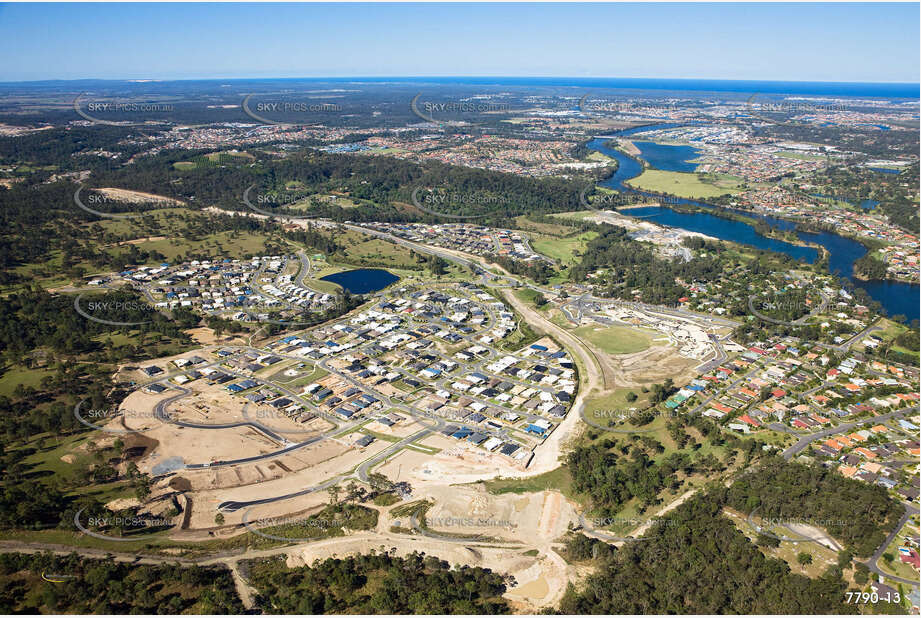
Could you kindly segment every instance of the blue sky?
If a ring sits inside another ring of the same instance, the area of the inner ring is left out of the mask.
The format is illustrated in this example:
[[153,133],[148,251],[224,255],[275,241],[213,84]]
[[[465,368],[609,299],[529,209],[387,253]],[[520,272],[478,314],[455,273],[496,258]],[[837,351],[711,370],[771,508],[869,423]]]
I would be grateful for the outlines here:
[[481,75],[750,79],[805,81],[919,82],[919,4],[822,4],[109,4],[0,4],[0,81],[91,78],[168,79],[259,77]]

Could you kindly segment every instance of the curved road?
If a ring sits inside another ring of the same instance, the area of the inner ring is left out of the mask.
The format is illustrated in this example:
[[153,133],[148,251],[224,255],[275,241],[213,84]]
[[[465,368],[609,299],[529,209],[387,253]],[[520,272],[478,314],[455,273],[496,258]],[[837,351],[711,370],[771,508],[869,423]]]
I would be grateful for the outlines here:
[[[163,422],[173,424],[178,426],[198,429],[215,430],[248,426],[284,444],[289,444],[289,441],[268,428],[256,422],[247,421],[219,424],[213,424],[191,423],[172,419],[166,411],[166,406],[188,395],[189,391],[182,389],[181,393],[157,402],[155,409],[155,416]],[[201,469],[215,467],[220,467],[253,462],[271,458],[308,446],[325,438],[327,434],[322,434],[306,440],[269,453],[237,459],[196,464],[185,464],[185,468],[192,469]],[[338,431],[338,427],[330,431]]]
[[878,566],[878,562],[882,557],[888,547],[892,542],[900,531],[908,521],[911,516],[919,513],[919,509],[913,505],[903,503],[905,511],[902,517],[883,543],[879,546],[870,559],[865,562],[869,570],[883,577],[888,578],[906,584],[918,586],[918,579],[905,579],[885,572]]
[[868,419],[864,419],[843,424],[833,427],[802,437],[797,443],[783,451],[783,457],[788,460],[807,448],[811,442],[837,434],[848,432],[860,426],[870,422],[879,423],[894,418],[898,418],[911,412],[916,414],[920,407],[916,406],[914,407],[904,408]]

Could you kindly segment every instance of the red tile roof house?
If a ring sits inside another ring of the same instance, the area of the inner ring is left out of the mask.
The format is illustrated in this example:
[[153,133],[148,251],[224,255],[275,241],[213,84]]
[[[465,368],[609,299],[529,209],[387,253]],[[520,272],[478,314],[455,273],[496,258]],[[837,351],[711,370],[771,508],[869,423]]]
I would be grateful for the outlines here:
[[909,564],[917,570],[921,569],[921,558],[917,552],[913,550],[909,549],[907,553],[903,551],[906,548],[899,548],[900,554],[900,561],[903,563]]
[[755,427],[760,427],[761,423],[750,417],[750,416],[746,414],[739,417],[739,420]]
[[794,418],[792,421],[792,425],[795,427],[802,429],[808,429],[809,425],[801,419],[799,418]]
[[849,437],[843,436],[839,436],[837,439],[840,443],[848,447],[853,447],[854,445],[853,441],[848,438]]
[[771,393],[775,398],[779,398],[784,397],[787,393],[783,390],[778,388],[771,391]]

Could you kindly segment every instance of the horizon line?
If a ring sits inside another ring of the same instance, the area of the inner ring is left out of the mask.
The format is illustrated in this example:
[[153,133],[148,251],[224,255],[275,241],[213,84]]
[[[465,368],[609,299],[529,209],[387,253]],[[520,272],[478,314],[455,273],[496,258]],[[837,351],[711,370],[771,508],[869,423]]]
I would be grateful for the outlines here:
[[749,79],[706,77],[654,77],[608,76],[544,75],[471,75],[347,75],[251,77],[240,76],[232,77],[213,76],[206,77],[146,78],[141,77],[127,78],[80,77],[74,78],[55,78],[12,80],[0,80],[0,85],[57,82],[73,82],[90,81],[147,83],[193,81],[245,81],[292,80],[378,80],[397,79],[401,80],[414,79],[558,79],[581,80],[630,80],[653,81],[702,81],[748,83],[811,84],[841,84],[917,86],[921,89],[921,82],[903,81],[840,81],[818,80],[762,79]]

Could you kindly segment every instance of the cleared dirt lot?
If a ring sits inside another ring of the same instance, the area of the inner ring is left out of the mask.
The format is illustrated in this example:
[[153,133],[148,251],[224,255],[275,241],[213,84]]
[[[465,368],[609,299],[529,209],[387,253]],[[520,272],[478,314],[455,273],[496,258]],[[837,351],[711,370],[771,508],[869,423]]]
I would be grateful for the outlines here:
[[695,375],[693,369],[701,362],[681,356],[675,346],[657,341],[645,351],[629,354],[609,355],[598,350],[597,354],[606,356],[609,364],[612,368],[618,386],[640,386],[663,381],[666,377],[671,377],[677,384],[692,379]]
[[516,582],[505,595],[514,602],[518,611],[531,612],[558,602],[566,588],[568,567],[554,554],[549,555],[527,556],[520,550],[490,547],[476,544],[445,543],[422,537],[399,538],[392,535],[376,535],[365,533],[358,533],[346,537],[325,540],[300,547],[288,554],[287,565],[291,567],[310,565],[319,560],[375,551],[392,551],[400,557],[415,552],[423,552],[455,564],[477,566],[512,575]]
[[179,205],[183,203],[179,200],[159,195],[137,191],[118,188],[101,188],[93,190],[103,195],[112,200],[129,203],[153,203],[175,205]]
[[[160,401],[175,395],[177,391],[167,391],[159,395],[136,391],[127,397],[120,408],[125,411],[124,426],[134,430],[143,431],[143,435],[158,442],[157,446],[136,463],[142,472],[151,473],[154,466],[169,458],[181,458],[185,464],[197,464],[262,455],[284,448],[284,444],[249,426],[226,428],[205,429],[186,427],[164,422],[154,417],[154,409]],[[170,405],[167,410],[174,419],[192,423],[217,424],[243,421],[241,400],[211,387],[205,392],[194,393]],[[300,424],[278,415],[266,421],[271,427],[302,432],[290,435],[293,441],[304,440],[331,425],[319,418],[309,424]],[[234,485],[257,482],[265,475],[265,471],[253,473],[249,471],[235,472],[231,475],[218,473],[229,469],[215,468],[205,471],[210,480],[204,486]],[[202,486],[199,472],[189,471],[194,488]],[[256,418],[258,410],[248,410],[250,417]]]
[[421,487],[430,484],[438,485],[450,482],[463,484],[500,476],[520,475],[526,471],[522,466],[497,453],[491,453],[465,442],[437,434],[432,434],[416,444],[442,450],[436,454],[427,454],[407,449],[375,469],[393,479],[399,476],[399,480],[404,480]]
[[[376,442],[363,450],[331,441],[325,441],[304,449],[307,453],[298,457],[315,458],[313,465],[295,470],[294,455],[278,459],[293,470],[289,472],[280,471],[277,478],[243,486],[232,486],[198,490],[193,493],[194,506],[191,527],[213,527],[213,519],[219,504],[225,501],[248,501],[289,494],[313,487],[340,476],[346,471],[355,469],[362,461],[387,447],[386,443]],[[310,506],[329,502],[330,497],[324,490],[261,506],[260,513],[269,516],[282,516],[288,513],[301,511]],[[241,523],[245,508],[233,513],[225,513],[225,522],[229,525]],[[193,488],[197,483],[186,470],[182,476],[192,479]],[[214,474],[218,469],[213,469],[206,472],[199,471],[193,474]],[[249,467],[249,465],[234,466],[233,470]]]
[[545,546],[565,534],[569,523],[579,521],[575,509],[557,492],[538,492],[526,494],[504,494],[496,495],[488,493],[481,484],[460,487],[448,485],[426,488],[426,497],[436,502],[426,513],[426,521],[431,531],[464,536],[480,536],[503,541],[518,542],[528,546]]

